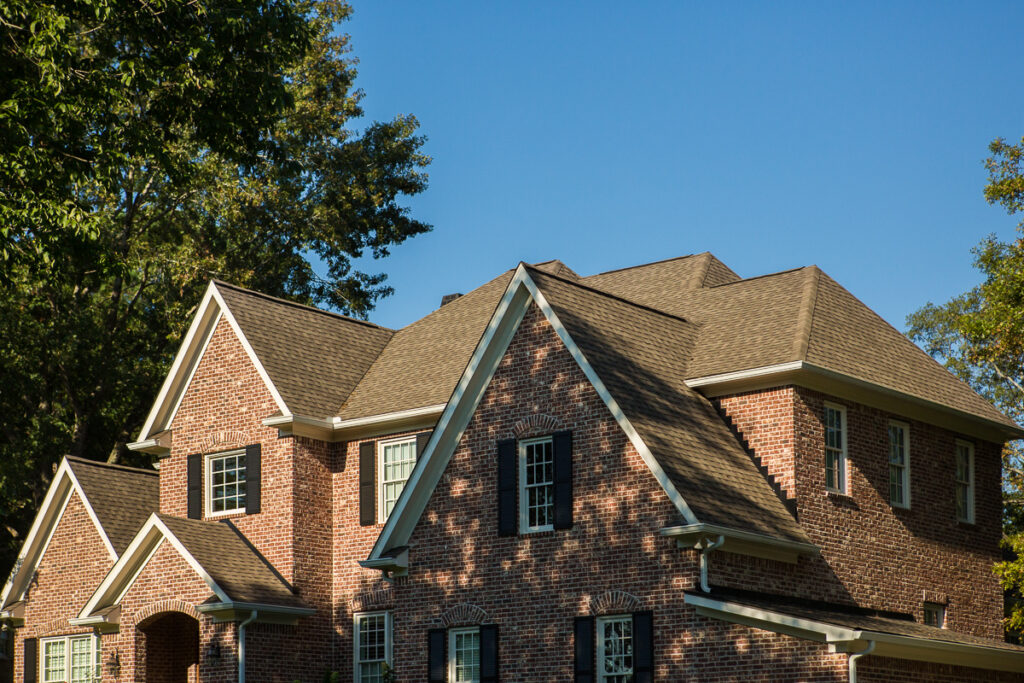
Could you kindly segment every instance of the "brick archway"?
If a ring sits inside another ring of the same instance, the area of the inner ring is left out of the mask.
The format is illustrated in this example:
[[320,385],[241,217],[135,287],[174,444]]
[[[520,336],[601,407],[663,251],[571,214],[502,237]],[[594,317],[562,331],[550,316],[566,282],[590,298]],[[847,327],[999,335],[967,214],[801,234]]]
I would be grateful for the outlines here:
[[189,611],[180,610],[151,612],[136,622],[136,643],[137,671],[144,674],[136,680],[143,680],[147,683],[199,683],[200,633],[199,623],[193,607]]

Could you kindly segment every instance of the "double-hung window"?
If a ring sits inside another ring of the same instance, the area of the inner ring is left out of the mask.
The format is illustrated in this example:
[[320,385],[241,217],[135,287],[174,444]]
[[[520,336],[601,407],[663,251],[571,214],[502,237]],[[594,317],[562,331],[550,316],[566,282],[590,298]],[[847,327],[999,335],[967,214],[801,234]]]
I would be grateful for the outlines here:
[[895,421],[890,421],[888,427],[889,455],[889,494],[890,502],[894,507],[909,508],[910,503],[909,471],[910,467],[909,437],[909,425]]
[[100,678],[100,663],[101,659],[100,644],[98,637],[91,635],[81,635],[42,639],[41,644],[43,656],[42,661],[42,683],[92,683]]
[[213,516],[246,511],[247,478],[246,473],[246,453],[244,449],[208,456],[206,460],[207,466],[206,478],[207,484],[207,516]]
[[596,623],[597,671],[599,683],[632,683],[634,668],[633,616],[628,614],[598,618]]
[[375,612],[354,614],[354,679],[355,683],[384,683],[385,665],[390,666],[391,658],[391,616],[389,612]]
[[970,523],[974,523],[974,445],[968,442],[957,440],[955,446],[956,516],[959,521]]
[[847,446],[846,409],[838,405],[826,403],[824,407],[825,465],[825,483],[828,490],[840,493],[847,493]]
[[481,679],[480,638],[480,629],[477,627],[451,629],[449,633],[449,681],[456,683],[479,683]]
[[519,442],[520,520],[520,532],[548,531],[554,529],[554,458],[552,437],[537,438]]
[[380,522],[385,522],[393,509],[415,465],[417,456],[417,442],[415,438],[404,438],[399,440],[383,441],[378,444],[379,452],[379,489],[377,498],[379,502],[378,518]]

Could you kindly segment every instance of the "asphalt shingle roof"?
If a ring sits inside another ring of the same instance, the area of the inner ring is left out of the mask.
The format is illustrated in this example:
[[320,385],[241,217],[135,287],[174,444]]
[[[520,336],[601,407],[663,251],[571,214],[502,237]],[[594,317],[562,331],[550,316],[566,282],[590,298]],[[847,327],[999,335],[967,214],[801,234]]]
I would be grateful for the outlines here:
[[131,542],[135,535],[152,513],[159,509],[159,481],[157,472],[97,462],[68,455],[68,464],[118,555],[122,554]]

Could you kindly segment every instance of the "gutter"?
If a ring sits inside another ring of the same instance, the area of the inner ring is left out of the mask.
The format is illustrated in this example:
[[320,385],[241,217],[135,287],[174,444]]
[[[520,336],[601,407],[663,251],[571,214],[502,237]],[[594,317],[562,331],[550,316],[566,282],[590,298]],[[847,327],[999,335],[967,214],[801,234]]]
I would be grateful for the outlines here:
[[709,539],[718,539],[713,548],[707,550],[721,549],[722,551],[795,563],[800,556],[817,556],[820,552],[820,548],[812,543],[784,539],[753,532],[710,524],[699,523],[695,524],[661,528],[660,532],[661,536],[676,538],[678,547],[702,550],[707,544]]

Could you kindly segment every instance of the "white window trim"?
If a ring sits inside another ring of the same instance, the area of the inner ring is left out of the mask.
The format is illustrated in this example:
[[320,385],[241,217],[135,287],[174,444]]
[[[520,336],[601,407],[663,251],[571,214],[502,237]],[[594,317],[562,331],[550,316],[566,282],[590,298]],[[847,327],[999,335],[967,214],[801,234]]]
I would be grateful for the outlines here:
[[100,680],[101,654],[101,643],[99,637],[94,634],[75,634],[55,637],[39,638],[39,654],[37,660],[38,669],[37,674],[39,683],[50,683],[46,677],[47,673],[46,660],[46,644],[56,642],[64,642],[65,672],[60,681],[71,681],[72,656],[71,641],[88,637],[90,641],[90,655],[93,671],[91,679],[96,681]]
[[[889,420],[887,424],[886,441],[886,490],[888,491],[889,505],[895,508],[910,509],[911,505],[911,491],[910,487],[911,477],[911,460],[910,437],[910,428],[909,424],[898,420]],[[903,441],[905,457],[905,461],[903,469],[903,489],[905,494],[903,503],[897,503],[892,501],[890,488],[889,471],[891,464],[889,460],[890,455],[889,451],[888,426],[897,426],[903,429]]]
[[478,625],[473,627],[465,627],[449,629],[448,636],[448,680],[453,683],[456,679],[456,634],[478,633],[478,656],[479,654],[479,635],[480,629]]
[[[636,657],[635,634],[632,630],[632,614],[618,614],[598,617],[595,621],[595,661],[594,665],[598,683],[604,683],[608,677],[603,671],[604,657],[604,643],[603,624],[615,621],[628,621],[631,625],[631,643],[633,647],[633,665],[632,670],[629,675],[635,676],[635,663]],[[621,674],[610,674],[613,676],[623,675]]]
[[[384,471],[384,447],[404,443],[412,443],[414,456],[414,465],[417,459],[416,448],[417,437],[415,436],[377,441],[377,457],[376,470],[378,474],[376,483],[377,517],[379,523],[385,523],[389,515],[385,513],[384,486],[385,488]],[[408,477],[405,484],[408,485]]]
[[[922,612],[925,616],[929,610],[936,611],[938,618],[938,628],[946,629],[946,605],[940,603],[926,602],[925,601]],[[926,615],[923,620],[923,622],[927,623]]]
[[[212,462],[217,459],[234,456],[241,456],[244,462],[246,451],[244,448],[227,451],[207,454],[204,459],[204,479],[203,491],[205,502],[205,512],[207,518],[212,518],[235,514],[244,513],[247,511],[245,506],[228,510],[214,512],[212,508],[213,498],[213,489]],[[246,484],[248,487],[248,472],[246,472]],[[248,488],[246,500],[248,500]]]
[[360,683],[360,640],[360,629],[359,624],[361,618],[384,615],[385,619],[385,661],[388,667],[392,667],[393,627],[393,617],[390,611],[357,612],[353,614],[353,683]]
[[[526,493],[526,446],[542,443],[551,443],[552,453],[552,463],[554,467],[554,450],[553,437],[549,435],[540,437],[522,440],[518,441],[518,458],[519,462],[518,471],[519,526],[520,534],[536,533],[554,530],[553,517],[554,510],[552,510],[552,523],[547,525],[529,526],[529,516],[528,497]],[[554,477],[552,477],[551,485],[553,490],[554,482]]]
[[[849,478],[849,468],[848,445],[847,435],[848,429],[847,410],[845,406],[827,401],[824,404],[825,408],[837,411],[840,415],[841,429],[841,453],[840,457],[841,465],[841,486],[837,487],[830,487],[826,485],[826,490],[836,493],[847,495],[850,489]],[[825,425],[826,433],[828,427]]]
[[[957,439],[955,443],[954,460],[954,476],[955,486],[959,487],[959,481],[955,479],[956,475],[956,463],[955,459],[957,455],[956,449],[960,447],[966,447],[968,452],[968,478],[967,515],[964,519],[957,514],[957,520],[964,523],[975,524],[975,448],[974,443],[965,440]],[[954,489],[954,507],[956,492]]]

